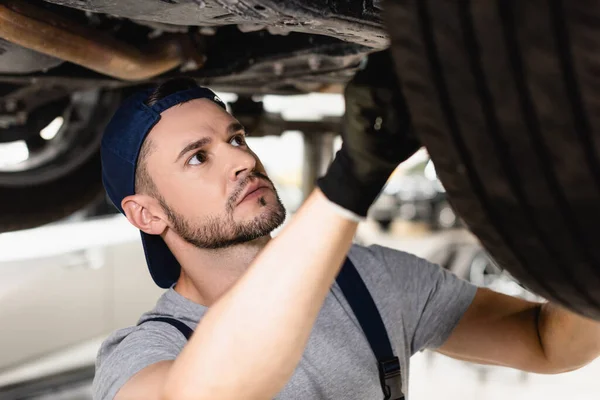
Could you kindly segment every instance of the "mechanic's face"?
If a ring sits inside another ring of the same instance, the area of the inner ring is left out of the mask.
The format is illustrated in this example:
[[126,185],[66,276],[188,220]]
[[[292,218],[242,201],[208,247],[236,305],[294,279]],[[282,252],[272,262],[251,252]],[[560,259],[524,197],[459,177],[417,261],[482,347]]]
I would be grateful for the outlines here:
[[148,135],[154,149],[148,156],[147,169],[161,196],[160,201],[170,221],[170,226],[181,238],[198,247],[216,249],[250,241],[266,235],[284,222],[285,210],[259,159],[246,145],[244,129],[239,122],[217,105],[207,99],[197,99],[171,108],[162,113],[161,119]]

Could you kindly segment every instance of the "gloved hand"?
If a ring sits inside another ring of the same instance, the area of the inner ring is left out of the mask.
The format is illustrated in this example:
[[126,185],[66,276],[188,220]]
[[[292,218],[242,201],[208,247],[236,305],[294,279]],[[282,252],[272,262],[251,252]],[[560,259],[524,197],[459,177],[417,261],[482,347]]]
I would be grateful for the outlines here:
[[345,111],[342,134],[343,144],[325,175],[317,181],[317,185],[329,200],[358,216],[365,217],[370,206],[375,200],[391,174],[399,164],[414,154],[421,146],[411,128],[410,118],[400,86],[394,70],[393,62],[389,49],[381,52],[370,54],[365,68],[358,71],[345,88]]

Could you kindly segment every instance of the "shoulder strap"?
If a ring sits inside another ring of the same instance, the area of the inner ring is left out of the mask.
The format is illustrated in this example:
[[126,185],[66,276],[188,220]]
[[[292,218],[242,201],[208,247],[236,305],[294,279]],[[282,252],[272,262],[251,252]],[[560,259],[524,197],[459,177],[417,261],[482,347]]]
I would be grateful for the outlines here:
[[380,379],[385,400],[395,400],[404,399],[399,359],[394,355],[387,331],[373,299],[370,293],[351,260],[347,257],[336,280],[355,315],[364,333],[377,360],[380,374]]
[[191,328],[182,322],[174,318],[164,317],[156,317],[154,318],[150,318],[145,320],[138,323],[138,326],[144,323],[152,321],[164,322],[169,324],[179,330],[188,341],[192,335],[193,331]]

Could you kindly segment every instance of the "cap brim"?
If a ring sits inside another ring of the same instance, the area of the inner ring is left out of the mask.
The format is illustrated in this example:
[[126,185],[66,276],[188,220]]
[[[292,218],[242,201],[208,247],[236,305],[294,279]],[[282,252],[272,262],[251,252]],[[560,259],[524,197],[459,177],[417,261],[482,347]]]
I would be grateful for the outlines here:
[[178,280],[180,273],[180,265],[160,235],[152,235],[141,232],[142,242],[149,271],[155,283],[160,287],[165,289],[170,287]]

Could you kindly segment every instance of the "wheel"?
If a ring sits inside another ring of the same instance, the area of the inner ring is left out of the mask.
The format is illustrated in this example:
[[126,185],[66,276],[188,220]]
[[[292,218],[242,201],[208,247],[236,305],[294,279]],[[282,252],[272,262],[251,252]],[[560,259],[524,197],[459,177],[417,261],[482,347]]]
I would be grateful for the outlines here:
[[600,1],[520,0],[434,2],[430,0],[396,1],[388,0],[385,13],[397,75],[402,83],[414,129],[427,149],[455,210],[498,263],[531,290],[576,312],[600,321],[600,249],[598,245],[600,220],[600,95],[600,59],[595,55],[600,39]]
[[394,222],[390,219],[381,219],[383,220],[378,220],[377,222],[379,226],[382,231],[387,232],[390,230],[392,222]]
[[[9,127],[0,132],[0,137],[5,133],[3,146],[10,142],[21,145],[9,154],[23,153],[19,160],[0,162],[0,232],[30,228],[62,219],[103,196],[104,192],[101,180],[99,147],[102,130],[115,110],[120,98],[119,94],[114,92],[101,93],[95,91],[75,94],[71,97],[44,106],[30,114],[25,124],[18,127]],[[40,130],[51,122],[56,124],[52,137],[43,138]]]

